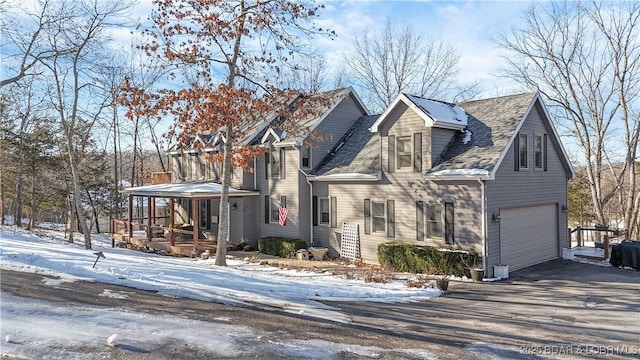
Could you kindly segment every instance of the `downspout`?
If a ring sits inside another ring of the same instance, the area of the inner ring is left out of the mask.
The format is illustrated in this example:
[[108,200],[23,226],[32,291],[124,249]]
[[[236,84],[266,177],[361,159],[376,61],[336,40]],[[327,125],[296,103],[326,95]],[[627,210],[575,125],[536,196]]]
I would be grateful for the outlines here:
[[253,190],[257,190],[257,158],[254,158],[254,162],[253,181],[254,181],[253,186]]
[[485,275],[488,271],[487,266],[487,260],[486,256],[487,252],[487,233],[486,235],[487,227],[486,207],[485,194],[485,183],[482,179],[477,179],[477,180],[481,187],[481,214],[482,222],[481,220],[482,243],[482,263],[485,270]]

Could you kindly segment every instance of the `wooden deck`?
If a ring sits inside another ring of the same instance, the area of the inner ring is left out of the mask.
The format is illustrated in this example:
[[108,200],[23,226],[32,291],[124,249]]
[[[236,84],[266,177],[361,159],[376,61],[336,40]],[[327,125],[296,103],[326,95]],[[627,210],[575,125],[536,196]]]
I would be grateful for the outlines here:
[[[197,257],[203,252],[207,251],[212,255],[216,253],[217,241],[204,238],[197,238],[197,247],[193,238],[193,231],[174,229],[174,239],[173,245],[167,235],[158,237],[157,235],[164,232],[156,230],[165,229],[161,227],[153,227],[154,233],[150,240],[146,230],[137,230],[133,231],[133,236],[129,236],[127,230],[128,222],[121,220],[114,220],[114,224],[112,224],[112,246],[128,247],[129,248],[155,252],[178,256]],[[227,245],[228,250],[233,249],[233,245]],[[139,228],[144,226],[137,224]]]

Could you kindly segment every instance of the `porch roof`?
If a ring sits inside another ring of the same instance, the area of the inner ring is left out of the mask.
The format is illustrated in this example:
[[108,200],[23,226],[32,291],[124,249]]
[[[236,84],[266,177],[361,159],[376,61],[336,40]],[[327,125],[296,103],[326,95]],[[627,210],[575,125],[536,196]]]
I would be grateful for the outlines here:
[[[142,196],[163,197],[168,198],[172,197],[189,198],[213,198],[221,196],[222,188],[222,184],[210,181],[201,181],[199,182],[191,182],[150,185],[137,187],[127,188],[122,191],[128,194],[138,196]],[[230,187],[229,192],[230,197],[255,196],[260,194],[260,191],[243,190]]]

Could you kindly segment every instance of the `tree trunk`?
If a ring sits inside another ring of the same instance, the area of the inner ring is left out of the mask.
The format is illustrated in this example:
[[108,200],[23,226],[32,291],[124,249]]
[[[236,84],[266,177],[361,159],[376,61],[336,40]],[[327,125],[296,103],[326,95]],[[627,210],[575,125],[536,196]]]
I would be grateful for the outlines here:
[[229,191],[231,180],[232,165],[231,162],[232,149],[233,129],[230,125],[226,127],[227,133],[226,141],[224,145],[224,155],[220,202],[219,207],[220,220],[218,226],[217,247],[215,259],[215,265],[222,266],[226,266],[226,255],[227,239],[230,231],[229,226],[230,222]]
[[19,169],[16,179],[15,191],[16,191],[14,202],[14,224],[18,227],[22,227],[22,186],[23,180],[22,171],[23,170]]
[[32,164],[31,175],[32,173],[31,182],[31,202],[30,207],[31,213],[29,225],[29,228],[35,228],[36,221],[37,215],[36,217],[37,209],[36,192],[35,188],[36,178],[36,168],[35,164],[36,163]]
[[67,149],[69,153],[69,159],[73,184],[73,204],[76,209],[76,214],[81,232],[83,233],[85,242],[85,249],[92,249],[90,232],[87,225],[83,207],[81,195],[82,193],[82,185],[80,180],[77,160],[74,154],[74,150],[72,142],[73,138],[72,134],[67,134]]

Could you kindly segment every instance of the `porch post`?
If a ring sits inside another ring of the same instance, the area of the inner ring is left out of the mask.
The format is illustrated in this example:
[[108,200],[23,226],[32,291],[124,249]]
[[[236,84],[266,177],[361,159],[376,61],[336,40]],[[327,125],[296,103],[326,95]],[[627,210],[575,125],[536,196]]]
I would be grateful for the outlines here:
[[195,198],[192,202],[193,227],[193,239],[194,243],[193,248],[194,251],[197,251],[199,234],[199,199]]
[[133,233],[133,226],[132,222],[133,212],[133,195],[129,193],[128,198],[128,219],[127,221],[128,225],[127,227],[129,239],[129,242],[132,237]]
[[174,231],[175,214],[174,212],[175,208],[174,209],[175,204],[175,200],[172,196],[170,199],[170,219],[169,230],[171,247],[175,245],[174,235]]
[[155,226],[156,222],[156,199],[155,197],[151,197],[150,200],[152,199],[153,200],[151,203],[151,211],[150,215],[151,217],[151,213],[153,217],[152,222]]
[[152,207],[151,202],[152,198],[151,196],[147,196],[147,213],[148,211],[147,218],[147,239],[149,242],[152,241],[152,213],[151,215]]

